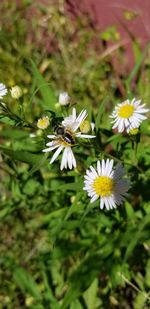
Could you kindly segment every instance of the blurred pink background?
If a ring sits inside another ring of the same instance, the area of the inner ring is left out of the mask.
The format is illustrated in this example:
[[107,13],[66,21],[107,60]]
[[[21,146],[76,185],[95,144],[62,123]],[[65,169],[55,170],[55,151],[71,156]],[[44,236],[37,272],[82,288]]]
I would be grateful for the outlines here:
[[[120,38],[123,42],[124,48],[126,49],[130,68],[134,63],[134,57],[132,47],[132,40],[130,34],[137,40],[142,48],[144,48],[147,42],[150,41],[150,0],[133,0],[135,1],[127,0],[77,0],[75,1],[71,0],[67,1],[70,7],[70,11],[78,13],[79,11],[86,12],[90,15],[94,24],[102,31],[111,26],[115,25],[120,33]],[[129,19],[124,16],[127,12],[131,13],[134,17]],[[127,28],[129,31],[128,33]]]

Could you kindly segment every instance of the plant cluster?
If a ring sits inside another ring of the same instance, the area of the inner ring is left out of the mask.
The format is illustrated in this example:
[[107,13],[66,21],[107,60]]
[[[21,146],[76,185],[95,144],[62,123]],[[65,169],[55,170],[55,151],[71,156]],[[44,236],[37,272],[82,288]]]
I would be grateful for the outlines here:
[[[132,40],[135,62],[134,70],[127,70],[128,59],[120,42],[119,33],[115,25],[100,33],[92,23],[88,16],[76,15],[71,11],[66,11],[64,5],[71,1],[7,1],[1,0],[0,5],[1,16],[0,25],[0,58],[1,62],[0,71],[0,198],[0,308],[5,309],[60,309],[143,308],[148,309],[150,305],[149,291],[150,285],[150,243],[149,239],[150,215],[149,189],[150,185],[150,148],[149,144],[150,130],[148,114],[150,91],[150,80],[149,45],[143,51],[136,40]],[[36,65],[29,59],[33,58]]]
[[[15,236],[20,230],[20,218],[25,227],[22,231],[23,239],[26,228],[32,231],[33,248],[28,253],[28,246],[21,244],[26,247],[21,260],[19,255],[20,249],[15,250],[15,262],[13,251],[6,256],[9,281],[12,275],[15,281],[14,293],[17,293],[16,284],[27,297],[18,305],[33,308],[43,308],[43,306],[54,308],[71,308],[75,306],[82,309],[82,301],[87,308],[99,308],[109,304],[118,303],[118,294],[110,294],[119,286],[123,290],[126,283],[136,291],[137,287],[131,281],[131,274],[128,261],[142,234],[138,233],[134,240],[130,240],[131,232],[135,233],[135,227],[130,224],[138,221],[140,231],[146,230],[149,219],[147,192],[149,169],[149,148],[147,147],[149,128],[146,115],[149,110],[140,100],[128,99],[116,105],[112,113],[107,109],[108,98],[101,103],[97,114],[88,106],[85,110],[80,110],[80,104],[75,102],[66,92],[60,94],[57,101],[55,94],[40,74],[32,61],[33,73],[38,85],[31,97],[30,106],[26,104],[26,97],[20,87],[16,86],[8,90],[4,84],[0,83],[1,109],[0,117],[3,128],[2,132],[1,153],[2,181],[1,189],[2,193],[1,199],[2,207],[0,214],[1,218],[7,222],[10,227],[9,217],[17,213]],[[38,90],[41,94],[41,101],[43,105],[43,112],[37,120],[32,122],[32,101]],[[135,303],[148,301],[148,295],[138,288],[139,293],[136,299],[132,291],[131,295]],[[100,213],[98,203],[102,209],[110,210],[123,203],[122,207],[109,213]],[[139,269],[137,274],[133,269],[135,279],[140,270],[139,263],[131,260],[131,264]],[[101,288],[101,277],[103,273],[106,288]],[[4,300],[9,306],[10,298],[5,295]],[[49,153],[54,152],[49,165]],[[109,302],[104,298],[110,293]],[[33,278],[29,273],[35,273],[37,277]],[[148,239],[145,239],[145,246],[148,246]],[[7,289],[7,294],[11,295],[12,291]],[[143,192],[138,188],[143,184]],[[128,201],[123,202],[128,194]],[[2,259],[3,268],[6,261]],[[142,208],[134,209],[141,204]],[[9,235],[5,230],[7,240]],[[11,245],[14,239],[9,239]],[[59,164],[59,155],[62,159]],[[93,301],[93,307],[89,304]],[[145,145],[143,153],[143,142]],[[125,173],[123,166],[127,169]],[[41,283],[43,287],[40,292]],[[87,198],[87,193],[91,200]]]

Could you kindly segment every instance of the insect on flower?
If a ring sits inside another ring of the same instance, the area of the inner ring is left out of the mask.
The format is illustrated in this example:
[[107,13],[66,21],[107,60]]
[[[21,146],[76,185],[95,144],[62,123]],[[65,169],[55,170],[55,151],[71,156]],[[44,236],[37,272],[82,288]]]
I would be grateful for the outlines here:
[[57,136],[63,139],[61,140],[71,145],[74,145],[75,144],[75,140],[73,135],[72,132],[63,126],[58,126],[55,131]]
[[51,139],[52,139],[52,141],[47,143],[48,148],[44,149],[43,152],[50,152],[56,149],[56,151],[53,155],[50,161],[51,165],[57,158],[61,152],[62,150],[63,152],[60,169],[67,169],[67,168],[71,169],[76,167],[76,160],[73,153],[72,148],[72,147],[76,145],[76,139],[79,138],[95,138],[95,136],[93,135],[82,134],[82,132],[78,131],[81,124],[85,119],[87,116],[87,111],[83,109],[77,117],[76,113],[76,109],[74,108],[73,107],[72,114],[67,117],[65,117],[61,124],[54,129],[54,134],[46,136]]

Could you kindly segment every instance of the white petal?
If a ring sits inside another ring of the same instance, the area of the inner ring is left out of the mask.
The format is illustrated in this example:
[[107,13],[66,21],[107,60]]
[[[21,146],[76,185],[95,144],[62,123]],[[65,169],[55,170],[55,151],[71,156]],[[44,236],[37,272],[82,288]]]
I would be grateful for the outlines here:
[[104,199],[104,203],[106,207],[107,211],[108,210],[110,209],[109,204],[107,197],[102,198]]
[[103,159],[101,164],[102,168],[101,174],[103,175],[101,176],[105,176],[105,160]]
[[141,108],[137,108],[139,109],[135,110],[135,113],[145,113],[149,112],[149,109],[143,108],[139,107]]
[[116,208],[116,205],[114,201],[113,196],[110,196],[109,199],[110,208],[113,209],[111,208]]
[[88,170],[86,171],[87,175],[91,178],[90,179],[94,180],[95,178],[95,174],[94,174]]
[[0,83],[0,98],[1,98],[6,95],[8,91],[6,87],[3,83]]
[[98,175],[95,169],[91,166],[90,167],[90,168],[92,172],[95,177],[98,177]]
[[120,121],[118,126],[118,130],[121,134],[124,130],[124,126],[125,122],[124,124],[124,119],[120,119]]
[[54,135],[47,135],[48,138],[52,138],[53,139],[57,137]]
[[118,118],[113,121],[114,122],[115,122],[112,128],[114,129],[118,127],[120,122],[120,119]]
[[59,146],[58,148],[52,157],[51,161],[50,159],[50,164],[52,164],[57,158],[64,147],[65,146],[60,145],[62,146]]
[[93,180],[87,175],[84,176],[85,180],[85,181],[89,182]]
[[85,110],[81,111],[81,112],[77,118],[76,120],[76,124],[73,130],[74,132],[79,128],[80,124],[84,121],[87,116],[87,112],[88,111]]
[[72,152],[71,148],[68,148],[68,163],[69,169],[72,169],[73,164],[72,163]]
[[74,107],[72,110],[72,115],[74,122],[76,119],[76,109]]
[[[108,176],[109,176],[111,170],[110,169],[110,165],[111,167],[110,162],[110,161],[111,160],[107,159],[105,165],[105,175]],[[112,163],[113,163],[113,162],[112,161]],[[112,167],[111,168],[112,170]]]
[[46,149],[42,150],[44,152],[50,152],[59,147],[59,144],[55,145]]
[[53,141],[46,143],[46,146],[52,146],[56,145],[56,141]]
[[97,170],[99,177],[101,174],[101,165],[99,159],[97,162]]
[[72,155],[72,164],[75,169],[76,167],[77,163],[76,165],[76,160],[72,151],[71,149]]
[[107,170],[107,176],[111,176],[109,175],[111,174],[114,162],[114,160],[109,160],[109,162]]
[[71,148],[69,147],[65,147],[62,158],[61,165],[60,169],[62,170],[63,168],[67,168],[68,165],[69,169],[75,168],[76,166],[76,161],[73,153]]
[[98,195],[95,194],[90,201],[91,203],[95,202],[98,198]]
[[124,174],[124,170],[123,166],[119,163],[118,163],[115,168],[114,173],[114,179],[118,179],[122,177]]
[[141,121],[142,120],[148,119],[147,118],[147,116],[139,114],[138,115],[137,113],[136,118]]
[[127,117],[124,121],[125,123],[125,127],[127,128],[128,127],[130,123]]
[[67,168],[67,154],[66,147],[63,152],[61,163],[60,169],[63,170],[65,168]]
[[104,207],[104,199],[105,198],[101,197],[100,202],[100,209],[103,209]]
[[79,131],[76,135],[76,137],[81,138],[89,138],[87,139],[91,138],[95,138],[97,136],[91,135],[83,134],[80,132]]

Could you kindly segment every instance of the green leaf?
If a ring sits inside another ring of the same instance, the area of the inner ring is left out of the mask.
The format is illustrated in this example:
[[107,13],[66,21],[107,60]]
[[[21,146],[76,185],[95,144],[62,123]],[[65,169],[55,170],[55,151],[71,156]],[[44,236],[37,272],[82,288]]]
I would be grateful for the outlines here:
[[38,227],[48,223],[53,219],[62,217],[63,218],[65,216],[66,212],[68,209],[67,207],[63,207],[63,208],[56,210],[48,214],[44,215],[40,214],[40,216],[36,217],[37,218],[31,220],[28,222],[28,226],[32,227],[32,229],[36,229]]
[[42,297],[39,290],[37,285],[34,280],[28,272],[23,268],[19,267],[15,267],[13,274],[14,279],[16,283],[20,288],[23,292],[24,293],[28,292],[29,293],[37,300],[42,300]]
[[78,210],[83,210],[84,206],[84,205],[80,203],[80,200],[83,194],[83,192],[78,192],[75,199],[74,204],[73,202],[69,209],[66,215],[65,220],[66,220],[74,213],[80,211]]
[[[146,56],[148,45],[143,52],[139,54],[138,52],[138,60],[137,60],[135,65],[130,74],[127,80],[126,79],[126,83],[129,89],[129,86],[132,80],[137,74],[145,57],[145,54]],[[137,45],[133,44],[134,48],[135,48],[135,46]]]
[[49,299],[50,304],[50,308],[53,309],[60,309],[60,307],[56,299],[53,294],[50,284],[50,282],[48,280],[47,275],[44,269],[43,271],[43,277],[46,290],[44,294],[45,297],[48,301]]
[[133,219],[135,216],[135,215],[132,205],[126,201],[125,204],[125,208],[127,216],[129,219]]
[[146,274],[145,279],[145,283],[150,289],[150,259],[148,259],[146,267]]
[[68,285],[69,287],[68,291],[65,296],[62,304],[61,309],[67,309],[70,303],[81,295],[84,291],[88,289],[91,284],[98,274],[103,264],[103,260],[101,259],[103,251],[103,257],[107,257],[111,253],[114,248],[114,244],[112,241],[111,245],[107,244],[104,248],[100,249],[103,250],[100,252],[96,252],[90,255],[85,259],[81,262],[77,269],[72,273],[69,279]]
[[55,189],[53,187],[53,189],[58,191],[58,190],[65,191],[69,190],[74,191],[81,191],[83,186],[83,181],[79,181],[75,183],[63,184],[58,187],[60,188],[56,187]]
[[15,121],[6,116],[2,116],[4,115],[0,116],[0,122],[2,122],[6,124],[14,126],[16,123]]
[[84,294],[85,303],[86,303],[88,309],[95,309],[96,305],[97,298],[98,284],[98,280],[96,277],[90,286],[86,291]]
[[37,164],[38,162],[42,160],[43,156],[42,154],[36,154],[25,151],[14,151],[8,148],[4,147],[1,146],[0,148],[2,149],[4,153],[5,153],[11,157],[12,157],[13,160],[15,160],[27,163],[33,165]]
[[39,183],[35,180],[33,179],[29,179],[25,184],[23,188],[23,193],[25,193],[25,194],[30,196],[34,195],[39,187]]
[[138,230],[134,236],[129,243],[124,257],[124,262],[126,262],[127,261],[129,257],[132,253],[139,239],[143,236],[142,233],[143,230],[148,223],[150,223],[150,214],[147,214],[143,219],[139,225],[138,228]]
[[17,129],[12,129],[14,130],[10,129],[4,129],[6,130],[1,132],[1,136],[11,139],[17,140],[15,139],[21,139],[29,136],[29,132],[27,131],[25,131]]
[[5,209],[0,210],[0,219],[2,219],[6,217],[7,215],[11,213],[12,209],[12,208],[8,206],[8,207],[3,208]]
[[100,104],[100,105],[97,116],[95,121],[95,125],[96,131],[99,129],[101,120],[104,112],[106,102],[108,98],[105,98]]
[[147,306],[145,307],[144,305],[147,299],[146,298],[146,293],[144,296],[144,293],[141,293],[139,292],[134,301],[134,307],[135,309],[144,308],[149,308]]
[[83,308],[80,303],[79,300],[76,300],[72,302],[70,306],[70,309],[83,309]]
[[41,168],[47,159],[48,158],[48,154],[43,154],[43,156],[40,160],[39,159],[35,165],[33,165],[33,166],[29,172],[28,175],[29,173],[29,177],[30,176],[35,173],[35,172]]
[[35,78],[37,86],[40,92],[43,99],[43,109],[50,110],[50,111],[54,111],[56,110],[55,106],[56,102],[56,98],[54,94],[54,92],[50,87],[43,77],[40,73],[34,62],[31,60],[30,59],[32,70],[32,72]]

